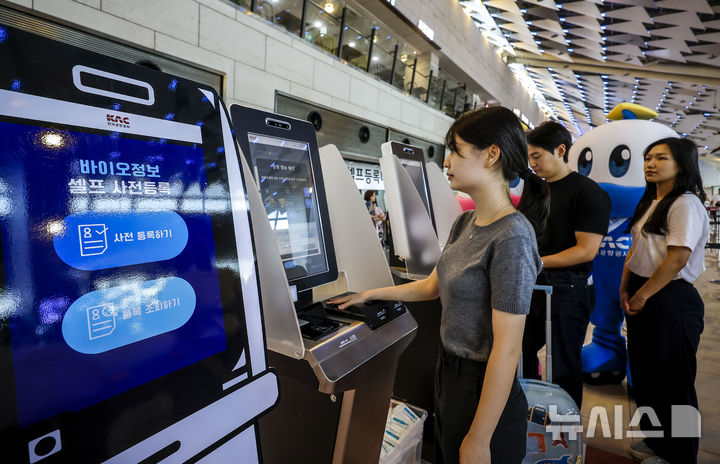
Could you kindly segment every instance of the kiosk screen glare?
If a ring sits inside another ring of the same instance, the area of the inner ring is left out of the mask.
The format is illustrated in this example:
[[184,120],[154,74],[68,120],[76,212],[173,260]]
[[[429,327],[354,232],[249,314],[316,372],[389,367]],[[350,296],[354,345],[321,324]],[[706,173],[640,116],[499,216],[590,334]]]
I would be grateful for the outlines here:
[[328,271],[328,267],[324,246],[317,197],[314,187],[314,177],[308,144],[256,134],[248,134],[250,152],[261,197],[267,212],[271,227],[274,231],[280,254],[290,281],[299,278]]
[[[209,201],[213,188],[208,186],[202,143],[174,142],[168,139],[151,139],[98,131],[83,132],[70,128],[0,122],[0,237],[4,270],[4,289],[0,288],[0,307],[8,308],[19,426],[23,427],[64,412],[78,411],[227,349]],[[229,206],[221,196],[216,199],[226,210]]]
[[404,159],[400,159],[418,193],[429,215],[431,215],[424,172],[422,163],[419,161],[413,161]]

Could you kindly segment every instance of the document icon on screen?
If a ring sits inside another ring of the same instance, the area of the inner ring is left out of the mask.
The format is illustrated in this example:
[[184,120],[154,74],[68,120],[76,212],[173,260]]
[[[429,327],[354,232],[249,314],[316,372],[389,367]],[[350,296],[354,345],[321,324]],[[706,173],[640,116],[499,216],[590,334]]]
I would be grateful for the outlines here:
[[89,335],[89,339],[91,340],[103,337],[111,334],[114,330],[116,326],[115,321],[115,312],[113,306],[110,304],[103,304],[87,308],[87,315]]
[[87,224],[78,226],[79,235],[80,253],[81,256],[85,256],[102,255],[107,249],[107,231],[108,229],[105,224]]

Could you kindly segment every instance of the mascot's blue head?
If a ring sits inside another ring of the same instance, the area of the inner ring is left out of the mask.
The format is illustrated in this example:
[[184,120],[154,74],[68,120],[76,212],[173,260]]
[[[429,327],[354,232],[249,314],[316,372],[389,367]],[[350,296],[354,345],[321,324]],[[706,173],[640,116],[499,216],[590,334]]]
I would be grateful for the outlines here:
[[643,170],[643,152],[650,143],[666,137],[678,137],[677,133],[662,124],[646,120],[657,116],[657,113],[639,105],[624,103],[619,105],[610,112],[608,117],[615,120],[607,124],[599,126],[583,135],[572,145],[568,159],[570,168],[596,181],[610,195],[612,203],[611,217],[631,217],[646,185]]

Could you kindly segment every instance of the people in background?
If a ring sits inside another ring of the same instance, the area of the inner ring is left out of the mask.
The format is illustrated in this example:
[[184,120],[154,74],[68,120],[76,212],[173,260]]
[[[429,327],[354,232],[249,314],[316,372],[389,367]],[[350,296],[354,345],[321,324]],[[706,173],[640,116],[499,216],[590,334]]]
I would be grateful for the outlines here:
[[[536,174],[546,180],[550,189],[550,209],[547,226],[539,238],[538,245],[544,268],[536,284],[552,286],[552,339],[553,381],[569,393],[579,407],[581,407],[583,389],[581,352],[595,298],[592,276],[592,263],[608,227],[610,211],[609,195],[592,180],[570,170],[566,162],[571,143],[570,133],[559,123],[548,121],[527,133],[529,164]],[[546,343],[545,334],[546,306],[545,293],[535,292],[527,319],[523,344],[523,373],[528,378],[540,378],[537,352]]]
[[[535,235],[544,228],[548,205],[548,186],[527,168],[527,148],[521,123],[511,110],[503,107],[492,107],[466,113],[456,120],[446,135],[446,144],[450,152],[444,162],[451,187],[469,194],[477,209],[464,212],[455,221],[440,259],[430,276],[422,280],[394,287],[374,289],[335,299],[340,308],[374,299],[413,301],[440,298],[442,306],[440,334],[441,346],[436,372],[435,405],[435,432],[438,463],[485,464],[489,463],[520,464],[525,455],[528,405],[516,376],[526,315],[529,310],[532,288],[541,267]],[[509,196],[509,181],[519,176],[526,180],[523,194],[516,211]]]
[[713,195],[710,201],[710,206],[715,207],[716,207],[720,206],[720,187],[717,192]]
[[380,242],[384,245],[384,229],[383,224],[387,218],[385,214],[377,204],[376,194],[376,190],[367,190],[364,195],[365,203],[372,220],[375,226]]
[[[629,453],[646,464],[697,463],[698,438],[672,438],[676,425],[686,433],[692,431],[694,421],[699,434],[699,416],[674,414],[672,405],[699,407],[694,385],[697,365],[696,354],[704,323],[704,304],[693,283],[704,269],[704,248],[709,236],[709,220],[703,204],[705,197],[698,165],[698,154],[694,143],[685,138],[666,138],[651,144],[644,152],[645,191],[630,222],[632,245],[625,262],[620,290],[621,305],[626,314],[629,364],[637,407],[650,407],[660,421],[663,437],[649,437],[631,444]],[[657,430],[644,414],[640,430]]]

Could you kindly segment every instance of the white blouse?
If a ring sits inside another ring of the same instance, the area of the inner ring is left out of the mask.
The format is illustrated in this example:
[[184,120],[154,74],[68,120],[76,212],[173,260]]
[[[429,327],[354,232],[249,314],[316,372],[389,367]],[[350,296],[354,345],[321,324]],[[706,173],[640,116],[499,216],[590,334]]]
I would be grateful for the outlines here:
[[678,246],[685,247],[691,250],[691,255],[686,265],[674,279],[683,279],[691,283],[695,281],[704,269],[704,249],[709,236],[709,220],[707,212],[697,196],[690,193],[685,193],[678,197],[669,208],[667,219],[667,235],[649,234],[644,235],[641,230],[658,204],[658,200],[654,200],[641,219],[632,227],[632,255],[626,264],[629,270],[640,276],[649,278],[667,256],[667,246]]

